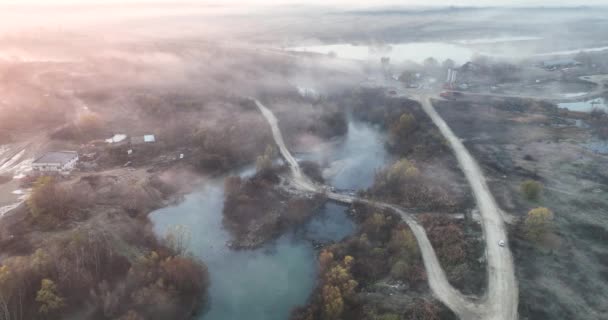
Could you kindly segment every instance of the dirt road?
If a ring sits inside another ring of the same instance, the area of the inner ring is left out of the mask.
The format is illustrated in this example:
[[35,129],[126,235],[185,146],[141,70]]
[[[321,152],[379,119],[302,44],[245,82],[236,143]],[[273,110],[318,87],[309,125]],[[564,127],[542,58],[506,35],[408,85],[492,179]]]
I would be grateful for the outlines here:
[[430,287],[435,296],[440,300],[463,320],[483,319],[512,320],[517,318],[518,291],[513,270],[513,264],[510,249],[498,246],[498,240],[507,240],[504,224],[498,208],[486,184],[480,168],[464,146],[434,109],[428,98],[424,97],[421,101],[425,110],[449,142],[457,157],[458,161],[471,185],[481,211],[482,223],[486,237],[486,250],[488,258],[488,276],[489,280],[487,294],[479,299],[463,295],[450,285],[433,248],[423,227],[416,221],[414,217],[401,208],[391,204],[377,202],[333,192],[328,192],[329,188],[316,185],[302,174],[299,165],[285,145],[278,125],[278,121],[272,112],[256,100],[256,104],[272,128],[273,136],[283,156],[291,168],[293,185],[305,192],[317,192],[326,194],[329,199],[348,204],[358,201],[380,208],[390,209],[399,214],[404,221],[408,224],[416,238],[421,251]]
[[424,110],[448,141],[466,178],[470,184],[480,211],[482,227],[486,241],[486,252],[488,267],[488,289],[486,294],[480,302],[480,312],[483,319],[493,319],[510,320],[517,319],[518,295],[517,282],[515,278],[512,255],[507,243],[504,248],[497,245],[500,240],[507,242],[507,235],[501,211],[498,207],[493,196],[489,190],[480,167],[462,143],[432,106],[430,97],[422,96],[419,100]]

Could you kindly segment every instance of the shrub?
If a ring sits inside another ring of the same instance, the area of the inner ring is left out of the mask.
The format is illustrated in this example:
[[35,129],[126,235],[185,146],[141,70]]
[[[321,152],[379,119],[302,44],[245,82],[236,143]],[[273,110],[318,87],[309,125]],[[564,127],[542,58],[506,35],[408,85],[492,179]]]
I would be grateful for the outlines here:
[[48,314],[58,310],[64,306],[63,298],[58,295],[55,283],[49,279],[43,279],[41,282],[41,287],[36,296],[36,300],[40,305],[39,312],[42,314]]
[[532,180],[526,180],[521,184],[520,188],[522,193],[527,200],[534,201],[538,200],[542,190],[542,184],[536,181]]
[[538,207],[529,211],[524,223],[525,234],[527,238],[533,241],[538,241],[541,239],[551,230],[552,226],[553,215],[552,211],[546,208],[542,207]]

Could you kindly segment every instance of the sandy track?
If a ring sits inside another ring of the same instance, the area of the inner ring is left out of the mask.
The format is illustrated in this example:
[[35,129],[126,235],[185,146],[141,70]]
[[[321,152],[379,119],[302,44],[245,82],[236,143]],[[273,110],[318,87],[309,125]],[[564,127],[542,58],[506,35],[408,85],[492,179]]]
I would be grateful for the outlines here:
[[347,195],[333,192],[328,192],[329,188],[314,184],[302,174],[299,165],[285,145],[278,125],[278,121],[272,112],[258,101],[254,101],[271,127],[275,141],[279,147],[281,154],[291,168],[293,185],[305,192],[318,192],[326,194],[329,199],[348,204],[357,201],[380,208],[389,209],[399,214],[411,229],[417,240],[428,276],[428,281],[434,295],[461,318],[466,320],[481,319],[511,320],[517,318],[517,312],[518,292],[514,274],[511,253],[507,246],[503,248],[498,246],[498,239],[506,239],[506,234],[500,211],[488,189],[480,169],[473,158],[432,106],[429,99],[425,98],[422,102],[424,109],[450,143],[465,174],[471,185],[481,211],[482,223],[486,235],[488,263],[488,293],[480,299],[464,295],[450,285],[424,229],[408,212],[392,204],[376,202]]

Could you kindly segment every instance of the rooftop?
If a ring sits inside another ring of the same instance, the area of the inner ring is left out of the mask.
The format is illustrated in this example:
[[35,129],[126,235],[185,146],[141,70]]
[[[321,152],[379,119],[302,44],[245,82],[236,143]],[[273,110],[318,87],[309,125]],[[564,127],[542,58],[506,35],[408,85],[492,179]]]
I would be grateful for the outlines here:
[[73,159],[73,158],[78,156],[77,152],[73,151],[56,151],[54,152],[49,152],[43,155],[34,161],[33,163],[58,163],[63,164],[68,162]]

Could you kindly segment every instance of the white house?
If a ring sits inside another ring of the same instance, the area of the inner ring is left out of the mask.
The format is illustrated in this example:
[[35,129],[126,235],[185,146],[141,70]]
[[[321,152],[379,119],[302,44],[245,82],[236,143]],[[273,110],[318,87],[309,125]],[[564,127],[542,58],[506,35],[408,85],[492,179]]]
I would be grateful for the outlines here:
[[74,151],[59,151],[57,152],[49,152],[45,154],[37,159],[32,163],[32,171],[40,173],[69,173],[73,169],[76,164],[78,160],[78,153]]

